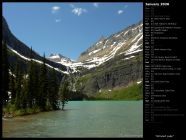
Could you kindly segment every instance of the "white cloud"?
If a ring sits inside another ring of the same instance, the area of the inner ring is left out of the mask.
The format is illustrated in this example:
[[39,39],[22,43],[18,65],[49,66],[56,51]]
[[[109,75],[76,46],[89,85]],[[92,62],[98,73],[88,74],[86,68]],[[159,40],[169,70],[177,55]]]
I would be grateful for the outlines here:
[[87,12],[87,10],[82,8],[75,7],[72,9],[72,13],[74,13],[74,14],[79,16],[85,12]]
[[116,13],[121,14],[123,13],[123,10],[117,10],[119,11]]
[[53,9],[50,11],[54,14],[58,12],[60,11],[58,10],[62,9],[58,6],[54,6],[50,9]]
[[56,23],[61,22],[61,19],[55,19],[55,21]]
[[99,4],[97,3],[93,3],[93,6],[97,8],[99,7]]

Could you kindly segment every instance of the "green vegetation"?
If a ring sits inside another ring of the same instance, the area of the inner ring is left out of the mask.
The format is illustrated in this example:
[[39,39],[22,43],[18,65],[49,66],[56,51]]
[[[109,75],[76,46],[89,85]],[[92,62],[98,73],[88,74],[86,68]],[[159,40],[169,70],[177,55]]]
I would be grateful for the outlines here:
[[1,68],[2,75],[1,90],[3,105],[6,105],[8,102],[8,96],[9,80],[9,65],[7,57],[7,48],[6,43],[3,42],[2,47],[2,57],[1,61],[2,60],[1,66],[2,70]]
[[143,86],[141,82],[140,84],[136,85],[138,84],[129,85],[128,87],[122,87],[115,89],[108,91],[110,90],[103,90],[99,93],[96,93],[96,96],[92,98],[95,100],[138,100],[143,99]]
[[[76,77],[75,85],[75,89],[79,92],[86,95],[90,96],[94,94],[101,88],[105,86],[105,88],[111,88],[116,87],[118,82],[117,80],[119,79],[122,84],[126,78],[126,81],[130,81],[132,78],[133,77],[138,78],[132,73],[137,73],[141,71],[143,58],[141,54],[137,55],[133,58],[129,60],[124,60],[123,56],[121,55],[118,56],[106,62],[98,67],[85,71],[82,72],[80,77]],[[124,77],[125,73],[128,76]],[[122,99],[125,97],[121,96],[121,100]],[[133,70],[131,73],[131,69]],[[113,97],[112,97],[112,98],[116,99]],[[122,75],[121,77],[119,76]],[[118,98],[120,97],[115,97]],[[123,82],[122,80],[123,78]]]
[[44,55],[43,64],[41,67],[40,72],[39,78],[40,77],[39,81],[40,85],[38,99],[39,97],[39,103],[38,101],[40,108],[41,106],[41,110],[45,111],[47,107],[46,105],[47,101],[48,89],[48,82],[47,75],[47,71],[45,63],[46,59],[45,61],[45,57]]
[[10,104],[10,103],[5,107],[3,107],[3,112],[4,114],[3,115],[7,117],[24,116],[22,115],[26,115],[33,114],[40,112],[41,112],[40,108],[35,106],[35,107],[23,109],[24,108],[17,109],[15,105],[14,104]]
[[[5,43],[3,43],[3,48],[2,57],[3,61],[2,66],[3,67],[2,72],[3,80],[2,78],[3,87],[1,90],[3,94],[3,116],[6,117],[11,117],[36,113],[43,111],[57,110],[60,109],[59,106],[59,97],[58,93],[59,87],[56,71],[54,69],[48,70],[46,66],[46,60],[44,55],[43,59],[43,63],[42,64],[38,64],[32,60],[33,56],[32,55],[32,47],[31,50],[30,57],[31,61],[26,61],[27,64],[25,64],[29,66],[23,69],[22,68],[21,61],[16,61],[16,68],[12,69],[9,66],[7,54],[7,47]],[[65,96],[65,102],[62,109],[63,109],[67,99],[66,94]],[[18,56],[16,56],[16,60],[19,60]],[[61,83],[61,85],[65,85],[65,83]],[[9,69],[10,71],[12,73],[9,73]],[[9,53],[11,54],[10,51],[9,49]]]
[[[43,63],[39,64],[33,61],[32,60],[32,47],[31,50],[30,57],[31,61],[22,60],[17,56],[9,50],[7,50],[6,44],[3,43],[2,52],[2,89],[1,89],[3,97],[3,114],[6,116],[14,116],[31,114],[43,111],[57,110],[60,109],[59,99],[61,101],[62,109],[63,111],[65,106],[69,99],[76,97],[77,100],[87,99],[90,100],[139,100],[143,98],[143,91],[142,84],[132,84],[127,87],[122,87],[114,88],[111,90],[101,89],[101,92],[95,93],[100,88],[96,79],[104,75],[108,79],[110,73],[122,69],[131,65],[142,61],[141,55],[135,57],[129,61],[124,61],[121,55],[109,61],[104,64],[90,70],[86,70],[82,68],[83,73],[80,73],[84,76],[76,77],[71,76],[72,81],[70,82],[68,77],[64,76],[60,84],[57,79],[57,75],[55,69],[48,69],[46,66],[46,60],[44,55],[43,59]],[[14,55],[14,58],[16,58],[16,64],[9,66],[7,59],[7,53],[10,55]],[[116,87],[113,83],[110,87]],[[14,74],[9,74],[9,70]],[[114,82],[115,79],[110,79]],[[10,96],[8,93],[11,93],[11,99]],[[94,94],[96,96],[90,96]]]
[[60,100],[62,104],[62,110],[64,110],[65,103],[66,104],[67,104],[69,97],[68,98],[69,90],[69,82],[66,80],[66,76],[64,76],[62,82],[63,84],[60,85],[59,92]]
[[57,95],[58,91],[59,85],[56,81],[57,81],[57,78],[56,71],[53,69],[51,73],[51,79],[49,80],[48,91],[49,89],[48,96],[48,101],[49,105],[47,106],[49,106],[51,110],[57,110],[59,106],[58,103],[58,93]]
[[87,74],[85,75],[84,75],[78,79],[80,82],[86,82],[91,78],[92,78],[93,75],[91,74]]
[[81,91],[81,89],[86,82],[92,78],[92,75],[91,74],[88,74],[84,75],[80,77],[79,76],[76,82],[75,81],[75,86],[77,91]]

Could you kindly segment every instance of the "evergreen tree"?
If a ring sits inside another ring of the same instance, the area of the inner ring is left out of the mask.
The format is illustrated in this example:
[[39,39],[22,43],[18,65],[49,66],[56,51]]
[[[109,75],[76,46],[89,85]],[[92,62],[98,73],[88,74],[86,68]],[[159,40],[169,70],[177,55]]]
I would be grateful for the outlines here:
[[38,73],[36,62],[33,62],[31,59],[29,68],[28,72],[28,76],[29,74],[28,79],[28,85],[27,83],[28,89],[28,99],[29,107],[32,108],[34,104],[35,105],[38,105],[38,83],[39,85],[38,80],[39,78],[37,77],[39,76]]
[[9,66],[7,54],[7,47],[6,42],[4,42],[6,43],[2,42],[2,71],[1,69],[2,73],[2,80],[1,84],[2,84],[1,90],[3,101],[3,105],[6,105],[8,101],[9,97],[8,95],[9,81]]
[[9,89],[11,93],[11,104],[14,104],[16,96],[15,85],[15,79],[13,75],[13,73],[10,77]]
[[33,104],[36,106],[40,105],[39,104],[39,98],[38,100],[39,96],[38,98],[39,86],[39,76],[38,72],[39,74],[36,62],[34,62],[33,65],[33,72],[32,76],[33,82],[32,81],[33,87],[32,85],[33,89]]
[[21,94],[22,82],[21,84],[22,76],[21,74],[19,62],[17,60],[16,67],[16,78],[15,91],[16,95],[15,102],[15,107],[18,109],[22,108],[21,107]]
[[26,74],[23,78],[23,82],[21,83],[23,83],[23,87],[22,88],[20,97],[21,99],[22,108],[25,109],[27,108],[27,103],[28,99],[27,101],[28,95],[28,82]]
[[59,90],[59,95],[62,106],[62,110],[64,110],[65,104],[67,104],[69,97],[69,83],[66,79],[66,76],[64,76],[61,82],[61,84]]
[[38,94],[37,96],[38,92],[38,73],[37,66],[36,62],[35,62],[31,59],[33,59],[33,52],[31,47],[30,56],[31,61],[29,62],[28,77],[28,81],[26,85],[27,85],[27,97],[29,109],[30,108],[34,107],[32,106],[38,104],[39,100],[38,102]]
[[47,70],[45,62],[46,63],[45,55],[44,54],[43,61],[43,65],[42,63],[40,71],[40,75],[39,78],[40,76],[39,83],[40,86],[39,91],[39,96],[38,94],[39,98],[39,106],[41,109],[42,110],[46,110],[47,94],[48,91],[47,86],[48,86],[47,79]]
[[53,68],[51,75],[51,77],[49,83],[49,93],[48,94],[49,102],[53,110],[57,110],[59,108],[58,101],[58,93],[57,95],[59,86],[57,83],[57,77],[56,72]]
[[31,108],[32,106],[33,94],[34,90],[33,85],[33,71],[34,73],[33,68],[33,62],[32,59],[29,63],[28,78],[28,83],[27,87],[28,85],[27,89],[28,89],[27,95],[28,107]]
[[32,108],[32,104],[34,91],[33,79],[34,69],[33,71],[34,67],[34,66],[32,58],[32,52],[33,54],[32,50],[32,46],[30,49],[30,57],[31,61],[29,63],[28,73],[28,77],[27,92],[27,97],[28,107],[31,108]]

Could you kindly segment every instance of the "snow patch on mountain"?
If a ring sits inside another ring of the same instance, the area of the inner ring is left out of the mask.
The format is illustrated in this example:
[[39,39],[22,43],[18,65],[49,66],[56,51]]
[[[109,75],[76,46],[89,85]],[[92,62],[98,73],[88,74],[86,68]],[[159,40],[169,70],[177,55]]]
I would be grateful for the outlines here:
[[134,50],[136,51],[129,52],[125,54],[126,56],[129,55],[137,53],[141,51],[143,51],[143,49],[137,49],[139,50]]
[[102,42],[104,41],[100,41],[95,44],[97,45],[104,43]]
[[129,56],[131,57],[127,57],[122,60],[126,60],[136,57],[134,56]]
[[53,55],[49,57],[52,59],[60,58],[60,56],[58,55]]
[[117,42],[112,42],[114,43],[110,46],[113,47],[116,43]]
[[[31,59],[24,56],[19,53],[13,49],[9,46],[8,47],[9,49],[23,59],[28,61],[32,61],[31,60],[41,64],[44,62],[34,59]],[[55,70],[65,74],[70,74],[68,72],[64,71],[62,71],[58,68],[52,67],[51,65],[47,64],[45,65],[51,68],[54,68]]]
[[122,36],[120,35],[124,32],[119,33],[121,34],[116,34],[115,36],[116,38]]
[[106,46],[104,44],[103,49],[104,49],[108,46]]
[[95,50],[89,53],[88,55],[90,55],[98,52],[102,49],[98,49],[96,50]]
[[[136,52],[142,51],[142,49],[138,49],[141,46],[141,44],[140,45],[137,45],[138,43],[143,38],[143,35],[142,34],[137,35],[134,40],[131,41],[134,42],[140,36],[140,38],[130,48],[130,49],[125,52],[125,55],[129,55],[129,54],[136,53]],[[141,36],[140,35],[141,35]]]

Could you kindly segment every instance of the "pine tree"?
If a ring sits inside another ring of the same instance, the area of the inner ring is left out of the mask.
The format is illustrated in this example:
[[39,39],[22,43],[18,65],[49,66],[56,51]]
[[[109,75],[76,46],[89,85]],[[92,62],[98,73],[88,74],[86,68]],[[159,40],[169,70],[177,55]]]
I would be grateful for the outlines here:
[[60,85],[59,92],[60,100],[62,104],[62,110],[64,110],[65,104],[67,104],[69,97],[69,83],[66,79],[66,76],[64,76],[62,80]]
[[33,68],[34,70],[34,66],[32,58],[32,48],[31,51],[30,57],[31,61],[30,60],[29,65],[28,76],[29,74],[28,79],[28,86],[27,84],[28,88],[27,86],[28,90],[27,97],[28,103],[28,107],[31,108],[32,108],[32,104],[34,91],[33,78],[34,72]]
[[22,108],[25,109],[27,108],[27,105],[28,101],[27,103],[28,99],[27,101],[28,95],[28,82],[26,74],[23,78],[23,83],[22,81],[23,85],[21,92],[20,99],[21,97]]
[[9,89],[11,93],[11,104],[14,104],[16,96],[15,85],[15,79],[13,75],[13,73],[10,77]]
[[1,84],[2,84],[1,90],[3,101],[3,105],[6,105],[8,101],[9,97],[8,95],[9,81],[9,66],[7,54],[7,47],[6,42],[4,43],[3,41],[2,46],[2,71],[1,69],[2,73],[2,80]]
[[27,95],[28,107],[30,107],[31,109],[32,105],[32,97],[33,93],[32,82],[33,81],[32,78],[32,61],[30,61],[29,71],[28,74],[29,75],[28,78],[27,90],[28,89]]
[[42,110],[46,110],[47,95],[48,91],[47,86],[48,86],[47,79],[47,70],[45,62],[46,63],[45,55],[44,54],[43,61],[43,65],[42,63],[40,71],[40,75],[39,78],[40,76],[39,83],[40,87],[39,88],[39,106],[41,109]]
[[51,75],[51,77],[49,83],[49,93],[48,94],[49,102],[53,110],[57,110],[59,108],[58,101],[58,93],[57,95],[59,86],[57,83],[57,77],[56,72],[53,68]]
[[39,104],[39,98],[38,100],[39,96],[38,98],[39,86],[39,76],[36,62],[34,62],[33,65],[33,74],[32,75],[33,79],[32,77],[33,81],[32,84],[33,82],[33,87],[32,85],[33,89],[33,104],[36,106],[40,105]]
[[31,59],[33,59],[33,52],[31,47],[30,51],[31,49],[30,53],[30,57],[31,61],[29,62],[28,77],[28,81],[26,85],[27,85],[27,97],[29,109],[30,108],[34,107],[32,106],[38,104],[39,100],[38,102],[38,94],[37,96],[38,92],[38,74],[36,62],[35,62]]
[[15,102],[15,107],[18,109],[22,108],[21,107],[21,90],[22,86],[21,88],[22,82],[21,84],[22,77],[20,69],[20,65],[18,61],[17,60],[16,67],[16,78],[15,91],[16,95]]

